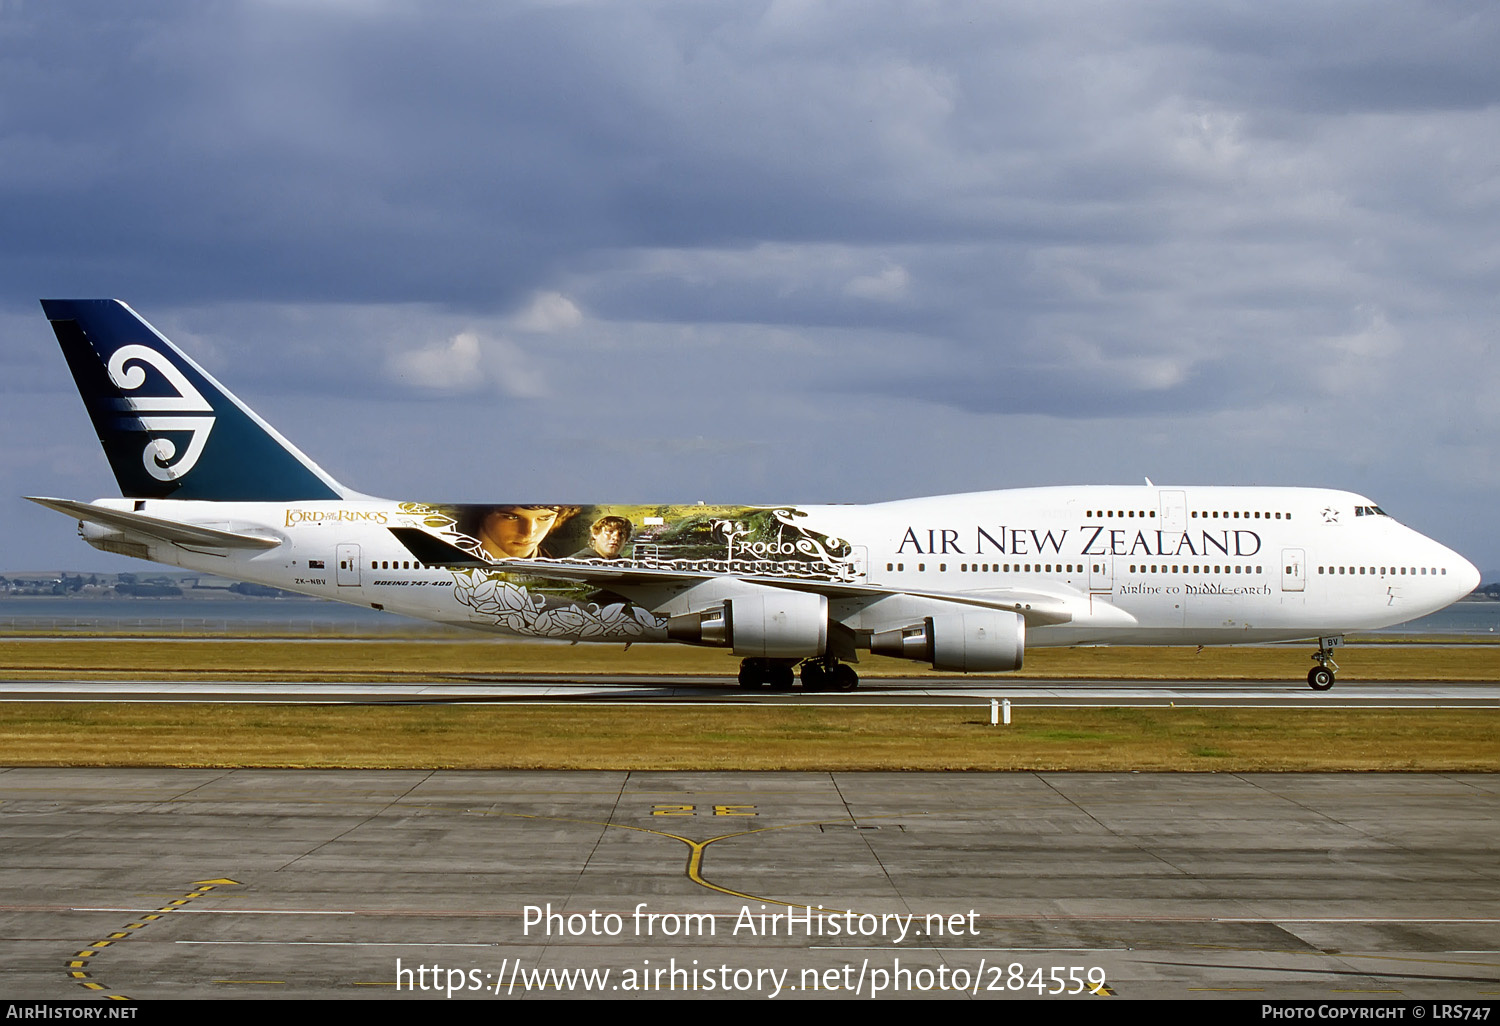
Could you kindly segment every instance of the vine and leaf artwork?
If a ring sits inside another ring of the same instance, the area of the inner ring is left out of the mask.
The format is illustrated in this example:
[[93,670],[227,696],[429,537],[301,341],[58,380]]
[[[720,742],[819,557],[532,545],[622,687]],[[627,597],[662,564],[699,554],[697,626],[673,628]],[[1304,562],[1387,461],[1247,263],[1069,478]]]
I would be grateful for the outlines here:
[[806,512],[795,507],[523,504],[497,505],[440,505],[404,503],[401,510],[420,519],[426,530],[487,565],[454,570],[456,598],[469,609],[471,622],[487,624],[526,635],[591,640],[657,641],[665,636],[666,621],[620,595],[589,583],[551,578],[530,567],[524,572],[506,571],[507,560],[557,561],[560,567],[579,564],[630,569],[676,571],[708,576],[787,578],[846,583],[860,581],[864,572],[852,544],[812,529]]

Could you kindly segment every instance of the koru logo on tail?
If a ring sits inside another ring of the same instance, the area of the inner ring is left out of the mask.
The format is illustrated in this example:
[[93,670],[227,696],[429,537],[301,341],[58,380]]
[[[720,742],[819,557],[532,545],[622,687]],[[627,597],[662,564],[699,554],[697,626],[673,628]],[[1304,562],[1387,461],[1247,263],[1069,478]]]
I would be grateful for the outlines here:
[[[144,386],[149,377],[141,364],[151,366],[176,391],[176,395],[127,396],[114,401],[115,407],[129,414],[118,421],[120,429],[145,431],[152,436],[142,452],[142,462],[148,473],[157,480],[170,481],[180,478],[191,470],[201,455],[215,420],[212,407],[165,355],[144,345],[134,344],[121,347],[110,356],[107,367],[110,380],[124,392],[132,392]],[[185,452],[178,458],[177,443],[166,437],[166,433],[189,435]]]

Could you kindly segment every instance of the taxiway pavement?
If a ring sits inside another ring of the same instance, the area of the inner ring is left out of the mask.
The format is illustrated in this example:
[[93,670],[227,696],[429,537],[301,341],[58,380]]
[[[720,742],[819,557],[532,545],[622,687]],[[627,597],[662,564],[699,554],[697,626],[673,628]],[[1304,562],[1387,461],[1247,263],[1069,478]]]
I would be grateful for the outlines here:
[[1127,998],[1494,998],[1500,987],[1500,775],[1368,774],[768,773],[325,771],[13,768],[0,771],[0,985],[9,998],[340,997],[442,996],[484,999],[599,996],[786,997],[1037,997],[1039,990],[1084,990],[1057,1000],[1112,1001]]

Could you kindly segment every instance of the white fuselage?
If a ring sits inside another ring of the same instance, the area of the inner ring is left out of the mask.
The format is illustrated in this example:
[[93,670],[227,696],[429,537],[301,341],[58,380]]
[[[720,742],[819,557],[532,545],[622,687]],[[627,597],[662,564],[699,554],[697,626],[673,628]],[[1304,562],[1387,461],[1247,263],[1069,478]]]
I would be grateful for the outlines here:
[[[1455,552],[1384,515],[1369,499],[1347,492],[1305,488],[1090,486],[1002,490],[861,505],[793,507],[808,529],[851,545],[853,582],[868,591],[829,599],[829,618],[857,631],[878,631],[912,618],[911,603],[951,596],[1013,598],[1056,614],[1028,629],[1028,647],[1091,644],[1232,644],[1323,637],[1386,626],[1433,612],[1467,594],[1479,583],[1476,568]],[[388,529],[424,526],[423,507],[383,500],[246,503],[102,499],[97,505],[185,523],[278,539],[281,544],[261,551],[230,549],[135,540],[133,553],[155,561],[434,621],[504,632],[587,640],[665,641],[664,621],[620,635],[587,629],[534,631],[473,614],[473,572],[422,566]],[[109,529],[84,523],[84,538],[111,549]],[[635,564],[649,566],[649,554],[636,553]],[[657,607],[622,588],[630,600]],[[667,512],[695,507],[652,507]]]

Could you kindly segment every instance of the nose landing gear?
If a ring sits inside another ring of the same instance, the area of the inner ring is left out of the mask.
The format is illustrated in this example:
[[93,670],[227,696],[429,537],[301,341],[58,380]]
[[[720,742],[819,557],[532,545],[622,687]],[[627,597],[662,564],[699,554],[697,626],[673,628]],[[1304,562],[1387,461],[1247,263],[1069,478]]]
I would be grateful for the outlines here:
[[1343,641],[1341,636],[1319,638],[1319,650],[1311,658],[1319,664],[1309,672],[1307,679],[1309,686],[1316,691],[1328,691],[1335,683],[1335,674],[1338,668],[1332,657],[1332,649]]

